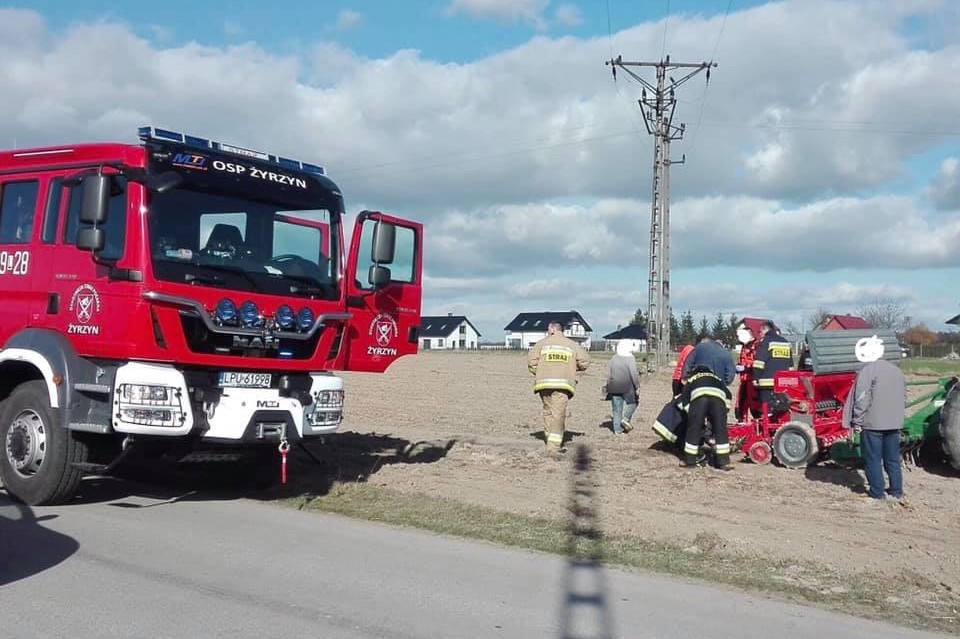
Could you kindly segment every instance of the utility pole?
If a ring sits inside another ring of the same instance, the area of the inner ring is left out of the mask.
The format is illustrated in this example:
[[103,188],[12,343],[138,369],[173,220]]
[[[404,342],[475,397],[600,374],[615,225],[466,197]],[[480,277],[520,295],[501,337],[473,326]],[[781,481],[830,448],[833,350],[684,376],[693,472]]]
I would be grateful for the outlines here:
[[[688,63],[671,62],[669,56],[658,62],[628,62],[619,56],[604,63],[611,66],[615,81],[618,67],[643,86],[641,98],[638,102],[644,115],[644,123],[649,134],[654,136],[653,172],[649,256],[649,276],[647,326],[647,365],[650,372],[657,370],[668,362],[672,356],[670,328],[671,309],[670,304],[670,214],[669,201],[671,165],[685,163],[685,154],[680,161],[670,159],[670,143],[683,138],[685,124],[674,124],[673,120],[676,104],[675,90],[701,71],[706,70],[706,78],[709,83],[710,69],[718,65],[714,62]],[[628,67],[654,67],[656,71],[656,85],[644,79]],[[667,73],[680,69],[684,74],[678,81]]]

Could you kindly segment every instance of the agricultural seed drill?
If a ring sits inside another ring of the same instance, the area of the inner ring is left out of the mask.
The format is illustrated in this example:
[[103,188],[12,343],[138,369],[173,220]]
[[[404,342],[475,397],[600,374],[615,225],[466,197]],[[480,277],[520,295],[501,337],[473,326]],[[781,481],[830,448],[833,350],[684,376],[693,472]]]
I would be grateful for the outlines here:
[[[861,338],[876,335],[887,345],[898,344],[895,334],[888,330],[859,330],[821,331],[807,332],[809,355],[802,356],[798,369],[776,374],[773,395],[769,404],[749,407],[741,420],[729,427],[730,442],[756,464],[765,464],[774,459],[787,468],[801,468],[828,457],[842,462],[860,457],[859,436],[843,426],[843,409],[862,364],[855,357],[854,346]],[[901,440],[902,453],[916,461],[922,446],[939,442],[951,464],[960,470],[960,387],[955,376],[928,381],[909,382],[908,386],[929,385],[932,390],[909,402]],[[902,358],[899,349],[887,347],[883,358],[899,365]]]

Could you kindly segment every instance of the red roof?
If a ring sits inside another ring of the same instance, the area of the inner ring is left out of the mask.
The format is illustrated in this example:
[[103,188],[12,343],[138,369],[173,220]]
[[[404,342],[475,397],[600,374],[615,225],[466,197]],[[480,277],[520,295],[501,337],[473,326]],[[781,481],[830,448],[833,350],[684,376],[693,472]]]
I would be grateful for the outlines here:
[[849,330],[854,329],[867,329],[872,328],[870,324],[860,317],[848,315],[833,315],[827,317],[822,325],[825,326],[835,322],[843,329]]

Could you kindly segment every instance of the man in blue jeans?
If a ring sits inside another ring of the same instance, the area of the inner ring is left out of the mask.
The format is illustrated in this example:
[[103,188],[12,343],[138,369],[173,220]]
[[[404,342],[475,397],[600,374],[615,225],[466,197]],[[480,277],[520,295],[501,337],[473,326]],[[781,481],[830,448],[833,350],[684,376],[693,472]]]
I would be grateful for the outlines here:
[[[859,434],[868,487],[868,496],[874,499],[885,499],[885,493],[900,501],[903,497],[902,473],[900,459],[900,432],[903,427],[906,402],[906,391],[905,378],[897,366],[883,359],[884,347],[882,340],[875,336],[859,340],[855,348],[857,359],[865,364],[858,374],[847,405],[850,427]],[[884,470],[890,487],[885,491]]]

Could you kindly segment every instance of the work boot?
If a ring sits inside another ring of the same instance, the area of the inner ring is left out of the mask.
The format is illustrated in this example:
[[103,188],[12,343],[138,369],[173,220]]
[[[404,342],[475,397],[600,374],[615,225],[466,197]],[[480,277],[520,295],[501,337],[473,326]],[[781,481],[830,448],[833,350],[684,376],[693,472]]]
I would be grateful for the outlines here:
[[699,458],[695,455],[685,454],[679,465],[682,468],[686,468],[691,469],[699,467]]
[[729,455],[723,454],[717,454],[715,461],[715,467],[717,470],[728,471],[732,471],[736,468],[734,466],[730,461]]
[[629,421],[624,419],[621,423],[622,432],[626,434],[630,432],[633,428]]
[[564,455],[567,451],[566,447],[548,446],[546,450],[546,456],[551,459],[558,460],[563,459]]

